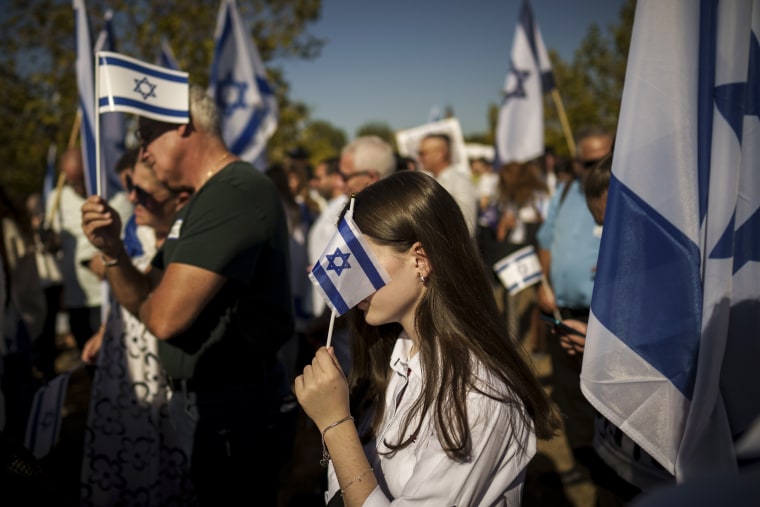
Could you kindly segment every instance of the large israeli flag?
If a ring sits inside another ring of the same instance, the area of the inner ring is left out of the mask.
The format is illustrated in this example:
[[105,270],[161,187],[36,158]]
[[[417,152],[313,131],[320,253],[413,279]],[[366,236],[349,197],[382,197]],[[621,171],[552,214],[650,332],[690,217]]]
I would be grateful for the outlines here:
[[350,209],[339,222],[336,233],[330,241],[309,274],[310,281],[323,295],[327,304],[337,316],[342,315],[370,295],[388,283],[390,278],[366,242],[353,220]]
[[618,129],[581,379],[582,391],[594,406],[681,481],[712,471],[736,471],[737,459],[734,443],[760,414],[760,383],[755,379],[760,359],[760,58],[760,0],[719,1],[715,0],[638,0]]
[[[119,178],[115,170],[116,164],[125,151],[126,119],[123,113],[116,112],[99,117],[99,143],[101,151],[101,158],[100,162],[101,178],[105,185],[103,196],[107,199],[111,197],[117,192],[123,189]],[[101,31],[95,43],[94,51],[118,51],[112,23],[113,11],[108,9],[104,17],[104,27]]]
[[224,140],[230,150],[242,159],[252,163],[260,170],[266,169],[266,144],[277,128],[278,120],[278,110],[276,98],[267,78],[266,72],[250,34],[245,27],[239,13],[234,0],[222,0],[215,30],[215,49],[210,78],[209,94],[214,97],[222,112],[222,127]]
[[514,36],[508,72],[505,79],[502,103],[498,118],[495,143],[496,148],[495,165],[500,165],[511,161],[521,162],[536,158],[544,153],[544,128],[543,95],[554,88],[554,79],[549,58],[528,0],[524,0]]
[[183,124],[189,122],[189,78],[188,73],[174,70],[147,63],[121,54],[110,52],[98,52],[98,104],[100,112],[125,111],[163,122]]
[[95,127],[95,102],[93,65],[94,59],[92,40],[90,29],[89,17],[83,0],[73,0],[73,7],[75,19],[76,54],[76,75],[77,79],[79,111],[81,115],[80,132],[80,140],[84,169],[86,190],[88,195],[99,193],[96,156]]

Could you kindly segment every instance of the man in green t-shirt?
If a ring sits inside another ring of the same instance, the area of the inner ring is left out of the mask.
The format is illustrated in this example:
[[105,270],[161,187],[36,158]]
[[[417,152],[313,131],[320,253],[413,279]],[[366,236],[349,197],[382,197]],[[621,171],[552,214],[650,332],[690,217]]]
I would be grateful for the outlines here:
[[[171,418],[191,458],[192,477],[201,504],[228,505],[240,503],[275,506],[280,468],[271,464],[288,459],[279,449],[278,419],[280,404],[290,391],[276,354],[281,345],[292,335],[294,323],[289,276],[288,229],[276,188],[267,176],[229,152],[220,136],[218,108],[201,87],[190,86],[190,123],[178,125],[140,118],[138,132],[142,160],[152,167],[161,183],[173,191],[192,190],[194,195],[177,216],[163,248],[158,252],[147,275],[133,269],[118,235],[118,217],[99,197],[91,197],[82,208],[83,227],[90,241],[101,251],[114,296],[128,310],[138,316],[159,341],[159,358],[169,377],[173,392],[169,407]],[[267,456],[267,465],[262,470],[258,456]]]

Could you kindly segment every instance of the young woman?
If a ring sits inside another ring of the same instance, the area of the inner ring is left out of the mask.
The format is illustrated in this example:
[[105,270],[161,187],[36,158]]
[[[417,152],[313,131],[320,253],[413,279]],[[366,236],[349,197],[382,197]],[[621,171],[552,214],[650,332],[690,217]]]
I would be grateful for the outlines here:
[[526,467],[536,451],[536,438],[551,438],[560,424],[556,413],[498,312],[487,274],[456,201],[436,180],[420,172],[397,172],[371,185],[355,196],[353,219],[392,280],[350,311],[353,362],[349,380],[345,378],[331,349],[319,348],[313,361],[295,381],[295,391],[301,405],[322,434],[326,458],[330,458],[327,499],[342,498],[345,505],[519,505]]

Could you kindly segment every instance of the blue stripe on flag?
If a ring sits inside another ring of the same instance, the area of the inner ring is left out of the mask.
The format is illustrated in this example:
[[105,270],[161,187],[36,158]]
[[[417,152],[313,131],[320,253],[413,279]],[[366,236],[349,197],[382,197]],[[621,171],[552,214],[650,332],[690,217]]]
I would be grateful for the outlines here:
[[713,113],[714,104],[713,97],[715,82],[715,69],[717,38],[716,28],[717,10],[717,0],[701,0],[700,5],[698,91],[698,121],[697,130],[698,140],[697,147],[698,167],[699,215],[700,223],[704,220],[707,210],[707,206],[710,166],[712,149]]
[[121,67],[164,80],[184,84],[189,82],[187,75],[179,75],[172,73],[167,73],[154,68],[144,66],[137,63],[112,56],[100,56],[99,59],[98,65],[108,65]]
[[94,126],[91,122],[91,117],[84,112],[88,111],[82,97],[80,95],[80,108],[82,112],[81,121],[81,142],[86,172],[85,181],[88,195],[100,194],[100,189],[97,188],[97,170]]
[[[42,409],[44,405],[43,401],[44,395],[40,394],[41,395],[35,395],[33,408],[30,415],[29,425],[26,432],[25,445],[28,449],[34,452],[37,441],[37,429],[39,426]],[[40,392],[44,392],[49,386],[43,386],[39,388]]]
[[[605,221],[605,239],[601,245],[592,299],[594,312],[600,322],[616,336],[625,337],[626,344],[672,382],[688,398],[692,398],[699,346],[702,304],[699,247],[644,200],[620,182],[613,173],[608,191],[609,199]],[[636,299],[630,307],[638,309],[633,315],[625,310],[632,298]],[[634,240],[638,247],[629,244]],[[620,248],[627,244],[631,248]]]
[[151,112],[167,116],[179,118],[187,118],[188,114],[186,110],[179,110],[160,107],[124,97],[116,96],[110,97],[101,97],[98,103],[100,108],[108,106],[112,104],[116,106],[126,106],[136,108],[138,108],[147,112]]
[[340,234],[348,246],[373,286],[376,290],[384,286],[385,282],[372,261],[364,250],[362,245],[345,219],[340,221],[338,228]]
[[[526,0],[522,7],[519,22],[523,29],[531,49],[531,51],[536,63],[536,68],[541,71],[539,52],[536,39],[536,33],[534,29],[535,21],[532,10]],[[541,72],[542,89],[544,93],[551,91],[555,86],[553,74],[551,70]]]
[[760,242],[757,241],[760,236],[760,207],[754,214],[737,229],[734,238],[734,255],[733,274],[740,270],[745,264],[752,261],[756,262],[760,262]]
[[338,314],[342,315],[350,309],[345,301],[342,297],[339,290],[333,284],[329,276],[324,269],[321,263],[317,262],[313,268],[312,273],[326,294]]
[[265,109],[261,108],[255,110],[249,121],[235,141],[235,142],[231,144],[230,150],[234,153],[241,153],[253,140],[267,112]]

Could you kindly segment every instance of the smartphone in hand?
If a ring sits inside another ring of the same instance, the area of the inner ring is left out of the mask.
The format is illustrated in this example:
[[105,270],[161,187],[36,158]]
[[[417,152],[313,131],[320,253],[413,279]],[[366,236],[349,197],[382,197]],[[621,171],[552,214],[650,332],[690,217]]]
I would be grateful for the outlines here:
[[585,338],[587,336],[585,334],[565,324],[560,320],[558,320],[550,316],[540,313],[539,316],[546,324],[551,326],[560,334],[572,334],[580,336]]

